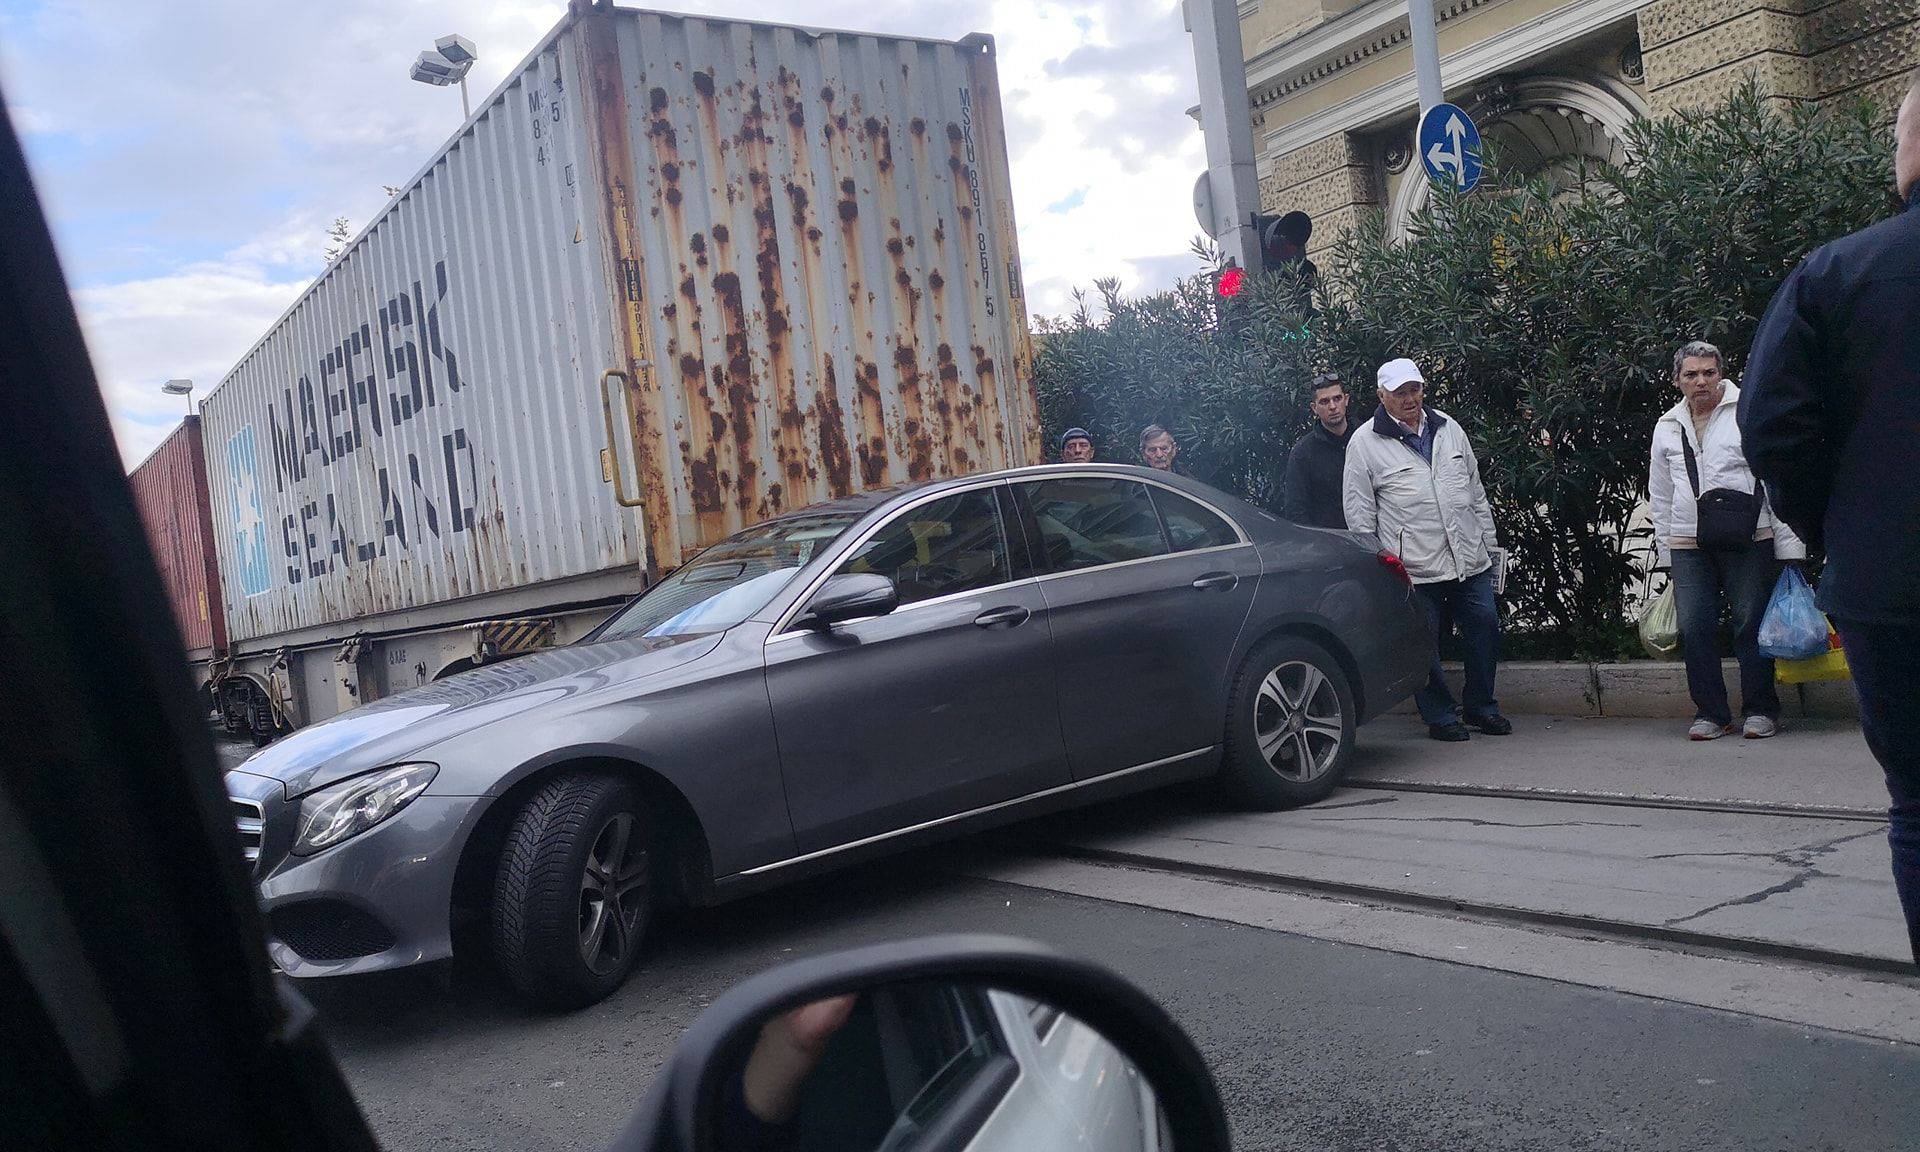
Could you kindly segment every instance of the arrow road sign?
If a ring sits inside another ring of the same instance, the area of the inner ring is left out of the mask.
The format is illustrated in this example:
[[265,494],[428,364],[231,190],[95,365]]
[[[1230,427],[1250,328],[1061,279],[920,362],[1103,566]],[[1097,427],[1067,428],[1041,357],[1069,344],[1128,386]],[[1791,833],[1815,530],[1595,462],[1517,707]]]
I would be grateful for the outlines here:
[[1479,182],[1482,171],[1480,134],[1469,115],[1457,106],[1447,103],[1431,106],[1421,117],[1417,139],[1417,146],[1425,169],[1431,179],[1448,183],[1461,193],[1471,191]]

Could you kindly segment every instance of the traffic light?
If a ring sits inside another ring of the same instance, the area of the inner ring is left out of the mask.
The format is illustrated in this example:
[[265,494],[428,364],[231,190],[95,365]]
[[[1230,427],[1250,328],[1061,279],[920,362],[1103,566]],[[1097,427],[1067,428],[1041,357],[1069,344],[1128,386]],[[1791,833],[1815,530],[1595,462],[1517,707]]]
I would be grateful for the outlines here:
[[1258,213],[1253,215],[1253,226],[1261,247],[1263,270],[1270,273],[1277,270],[1288,259],[1299,259],[1304,253],[1313,229],[1311,218],[1304,212],[1296,210],[1283,215]]
[[1214,273],[1216,329],[1224,338],[1238,341],[1243,335],[1247,320],[1246,315],[1251,286],[1246,273],[1230,257],[1224,266]]

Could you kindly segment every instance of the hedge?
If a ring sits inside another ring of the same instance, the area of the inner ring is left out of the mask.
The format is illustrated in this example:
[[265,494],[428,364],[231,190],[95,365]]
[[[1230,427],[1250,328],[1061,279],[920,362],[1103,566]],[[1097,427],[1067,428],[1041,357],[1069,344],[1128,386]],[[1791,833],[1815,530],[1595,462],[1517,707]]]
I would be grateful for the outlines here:
[[1881,108],[1867,102],[1781,109],[1748,87],[1724,105],[1633,125],[1626,141],[1634,164],[1580,172],[1580,193],[1548,180],[1507,178],[1492,154],[1483,186],[1463,197],[1438,188],[1397,243],[1377,223],[1345,238],[1324,265],[1316,315],[1301,317],[1283,277],[1263,278],[1241,299],[1243,327],[1222,331],[1208,268],[1165,292],[1125,299],[1114,282],[1096,282],[1098,311],[1083,297],[1070,317],[1039,323],[1038,387],[1049,435],[1077,423],[1096,433],[1105,459],[1130,458],[1140,427],[1159,422],[1176,432],[1184,465],[1199,478],[1277,511],[1288,450],[1310,423],[1306,405],[1313,372],[1332,367],[1348,381],[1357,420],[1371,415],[1375,367],[1394,356],[1413,356],[1427,375],[1431,403],[1461,421],[1475,443],[1502,540],[1514,554],[1505,600],[1510,620],[1545,654],[1605,659],[1632,650],[1627,610],[1647,529],[1631,526],[1644,495],[1648,443],[1655,419],[1679,399],[1670,379],[1673,349],[1701,338],[1721,346],[1735,375],[1771,293],[1805,252],[1891,212],[1891,144]]

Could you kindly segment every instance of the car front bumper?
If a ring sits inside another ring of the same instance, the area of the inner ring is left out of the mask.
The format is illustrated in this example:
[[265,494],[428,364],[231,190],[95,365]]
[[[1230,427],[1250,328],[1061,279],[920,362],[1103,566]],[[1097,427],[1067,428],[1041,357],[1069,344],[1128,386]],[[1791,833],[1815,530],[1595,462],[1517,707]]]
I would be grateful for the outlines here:
[[451,957],[451,904],[460,851],[484,798],[422,795],[383,823],[313,856],[295,856],[290,851],[298,823],[299,801],[286,799],[278,782],[236,771],[227,777],[228,792],[240,814],[245,804],[259,807],[258,855],[253,876],[268,929],[269,956],[281,970],[294,977],[342,975],[397,968]]

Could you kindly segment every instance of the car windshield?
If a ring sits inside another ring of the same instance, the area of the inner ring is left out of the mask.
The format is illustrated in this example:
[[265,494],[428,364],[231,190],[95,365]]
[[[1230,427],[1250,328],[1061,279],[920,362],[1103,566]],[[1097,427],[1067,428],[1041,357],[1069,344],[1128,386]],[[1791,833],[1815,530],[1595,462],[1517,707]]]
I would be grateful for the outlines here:
[[768,603],[815,554],[861,517],[859,511],[832,511],[791,516],[749,528],[704,551],[629,604],[583,642],[641,638],[670,643],[726,630],[748,618]]

